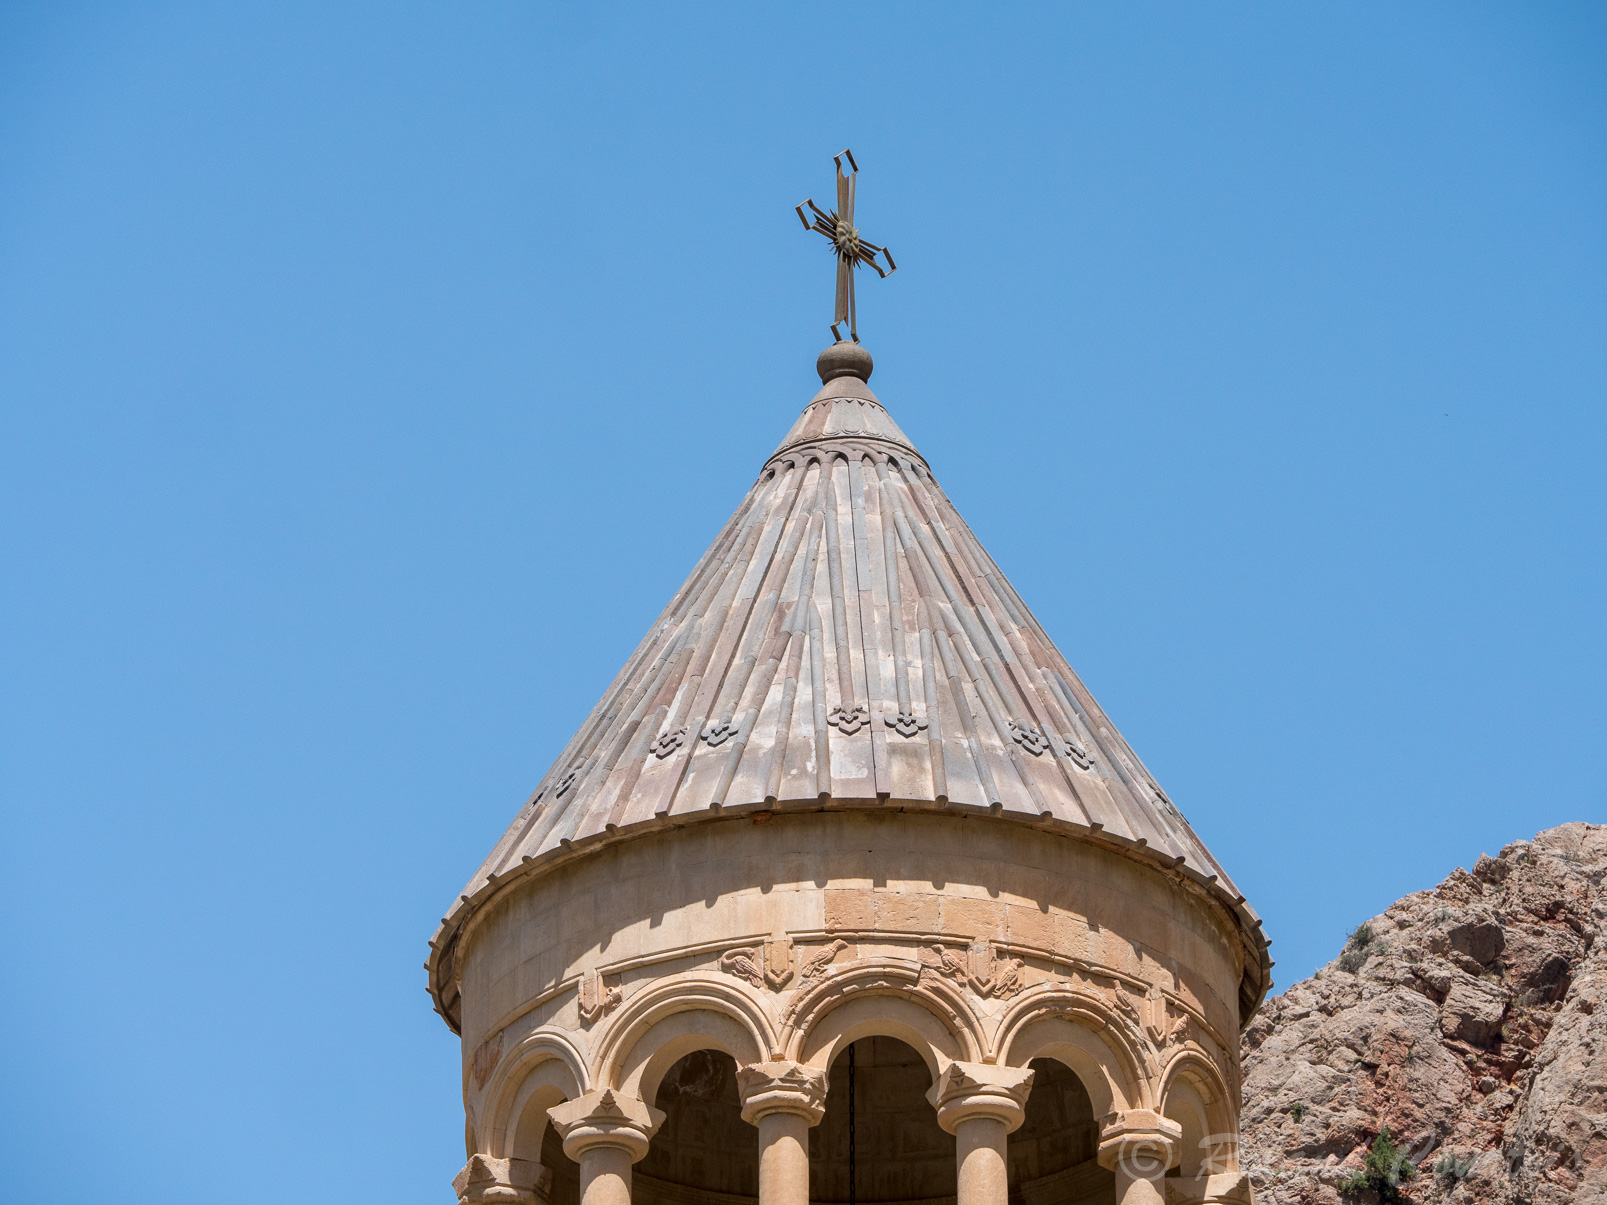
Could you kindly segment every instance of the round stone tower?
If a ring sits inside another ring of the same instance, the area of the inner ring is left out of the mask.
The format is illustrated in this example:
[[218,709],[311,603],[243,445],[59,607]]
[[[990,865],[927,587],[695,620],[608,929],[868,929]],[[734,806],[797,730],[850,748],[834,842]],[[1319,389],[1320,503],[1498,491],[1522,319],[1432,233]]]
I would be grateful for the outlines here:
[[427,963],[436,1008],[462,1039],[469,1162],[455,1182],[464,1205],[893,1205],[1158,1205],[1162,1202],[1250,1202],[1250,1186],[1238,1171],[1239,1035],[1269,988],[1270,962],[1258,919],[960,518],[926,463],[868,387],[873,360],[857,343],[837,343],[818,358],[822,384],[732,517],[443,920]]

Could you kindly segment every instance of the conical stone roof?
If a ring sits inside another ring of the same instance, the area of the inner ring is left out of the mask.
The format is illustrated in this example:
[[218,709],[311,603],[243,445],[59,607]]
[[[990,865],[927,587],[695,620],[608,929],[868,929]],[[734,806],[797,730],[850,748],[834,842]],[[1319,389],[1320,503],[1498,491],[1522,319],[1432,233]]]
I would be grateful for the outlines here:
[[1233,914],[1247,953],[1240,1014],[1246,1022],[1271,983],[1265,938],[1243,896],[1110,721],[939,487],[929,467],[868,386],[872,358],[860,346],[841,342],[821,354],[822,386],[762,470],[744,500],[476,873],[431,943],[430,984],[438,1009],[456,1029],[455,940],[468,916],[504,885],[604,843],[740,811],[836,807],[937,808],[1050,827],[1124,852],[1197,884]]

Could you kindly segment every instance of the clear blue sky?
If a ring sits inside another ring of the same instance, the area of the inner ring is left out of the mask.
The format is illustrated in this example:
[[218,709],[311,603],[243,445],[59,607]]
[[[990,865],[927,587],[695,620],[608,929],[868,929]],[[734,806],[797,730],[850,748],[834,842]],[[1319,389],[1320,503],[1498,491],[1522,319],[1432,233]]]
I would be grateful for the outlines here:
[[880,394],[1068,657],[1265,917],[1284,985],[1326,961],[1355,922],[1507,842],[1569,819],[1606,820],[1607,14],[1589,4],[598,6],[388,4],[6,4],[0,14],[0,486],[4,528],[3,899],[8,969],[0,1082],[0,1198],[66,1205],[258,1205],[354,1198],[446,1203],[463,1156],[457,1044],[428,1006],[420,964],[435,921],[715,533],[809,395],[831,303],[831,260],[791,207],[830,189],[832,153],[849,144],[861,159],[861,226],[893,247],[901,272],[861,284],[861,323]]

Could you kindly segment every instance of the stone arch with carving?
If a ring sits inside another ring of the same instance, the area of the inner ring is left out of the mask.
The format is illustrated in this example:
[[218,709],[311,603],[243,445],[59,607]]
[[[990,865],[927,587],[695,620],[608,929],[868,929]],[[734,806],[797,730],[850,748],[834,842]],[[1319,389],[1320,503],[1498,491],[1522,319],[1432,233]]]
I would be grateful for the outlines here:
[[767,1060],[778,1046],[772,1025],[762,1005],[729,981],[716,981],[696,974],[660,980],[631,999],[608,1028],[593,1064],[597,1085],[615,1088],[648,1102],[655,1099],[661,1078],[677,1060],[696,1049],[716,1049],[728,1054],[740,1065]]
[[547,1110],[559,1102],[580,1096],[589,1088],[583,1055],[565,1036],[544,1031],[527,1037],[504,1058],[489,1084],[485,1099],[488,1103],[487,1123],[477,1136],[477,1148],[497,1158],[515,1158],[538,1161],[547,1123]]
[[946,982],[922,975],[919,963],[901,959],[875,958],[844,964],[795,997],[783,1018],[780,1035],[782,1057],[826,1069],[843,1043],[874,1034],[896,1038],[919,1052],[935,1078],[943,1061],[979,1061],[984,1045],[981,1023],[961,992]]
[[1025,1068],[1033,1058],[1053,1058],[1069,1068],[1082,1080],[1097,1116],[1137,1108],[1152,1108],[1159,1074],[1148,1048],[1136,1038],[1101,996],[1066,988],[1040,987],[1023,992],[1004,1015],[992,1053],[999,1064]]
[[1163,1070],[1159,1112],[1183,1126],[1181,1145],[1183,1176],[1199,1175],[1203,1161],[1211,1157],[1217,1171],[1233,1171],[1238,1169],[1237,1116],[1220,1070],[1210,1059],[1196,1049],[1184,1048],[1168,1060]]

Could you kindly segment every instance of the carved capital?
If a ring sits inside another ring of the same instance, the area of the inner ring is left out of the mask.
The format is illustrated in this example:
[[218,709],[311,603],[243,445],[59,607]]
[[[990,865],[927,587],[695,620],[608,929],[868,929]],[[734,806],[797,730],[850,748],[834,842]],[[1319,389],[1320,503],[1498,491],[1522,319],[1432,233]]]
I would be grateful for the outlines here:
[[802,1114],[811,1126],[817,1125],[823,1117],[828,1084],[827,1071],[788,1061],[752,1063],[737,1070],[737,1084],[741,1096],[743,1120],[756,1126],[762,1116],[776,1111]]
[[594,1147],[611,1146],[625,1150],[633,1163],[640,1160],[647,1152],[650,1139],[664,1120],[666,1114],[641,1100],[607,1088],[593,1091],[549,1109],[549,1118],[563,1138],[563,1148],[566,1155],[578,1162],[583,1152]]
[[1136,1109],[1107,1115],[1102,1121],[1097,1160],[1102,1167],[1123,1172],[1134,1179],[1157,1179],[1180,1161],[1182,1128],[1179,1124],[1151,1110]]
[[461,1205],[546,1205],[550,1194],[551,1172],[539,1163],[521,1159],[501,1159],[482,1154],[474,1154],[452,1182]]
[[1014,1131],[1024,1121],[1024,1107],[1035,1073],[1029,1069],[954,1061],[945,1065],[926,1097],[937,1110],[937,1120],[942,1129],[953,1135],[961,1124],[975,1117],[990,1117],[1004,1122],[1008,1131]]

